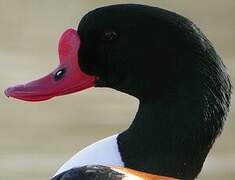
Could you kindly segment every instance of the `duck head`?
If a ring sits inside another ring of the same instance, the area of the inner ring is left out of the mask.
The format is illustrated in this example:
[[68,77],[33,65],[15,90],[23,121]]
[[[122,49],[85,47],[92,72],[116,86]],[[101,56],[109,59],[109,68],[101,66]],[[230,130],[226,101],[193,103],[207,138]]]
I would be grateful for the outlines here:
[[189,20],[175,13],[154,7],[130,4],[116,5],[95,9],[84,16],[80,22],[77,31],[70,29],[63,34],[59,43],[59,51],[60,65],[55,71],[41,79],[24,84],[8,88],[5,92],[7,96],[29,101],[39,101],[62,95],[80,91],[94,86],[99,87],[109,87],[131,95],[137,97],[140,101],[139,109],[131,126],[118,137],[119,149],[126,166],[132,168],[148,172],[184,179],[194,179],[200,171],[206,157],[216,138],[221,132],[230,103],[231,85],[225,66],[209,41],[197,27]]

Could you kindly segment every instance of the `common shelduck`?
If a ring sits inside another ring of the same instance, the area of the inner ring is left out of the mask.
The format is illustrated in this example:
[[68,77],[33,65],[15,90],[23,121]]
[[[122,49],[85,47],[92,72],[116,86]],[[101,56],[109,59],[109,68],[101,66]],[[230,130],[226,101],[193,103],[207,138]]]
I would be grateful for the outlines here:
[[92,87],[108,87],[126,93],[139,99],[139,109],[131,125],[125,131],[111,136],[89,146],[76,154],[59,169],[52,179],[57,180],[100,179],[195,179],[201,170],[208,153],[217,137],[221,133],[228,111],[230,103],[231,85],[226,68],[210,42],[194,23],[180,15],[160,8],[135,4],[119,4],[95,9],[86,14],[79,23],[77,31],[73,29],[69,29],[64,32],[59,42],[59,66],[50,74],[40,79],[28,83],[10,87],[5,90],[6,95],[19,99],[29,101],[40,101],[75,92]]

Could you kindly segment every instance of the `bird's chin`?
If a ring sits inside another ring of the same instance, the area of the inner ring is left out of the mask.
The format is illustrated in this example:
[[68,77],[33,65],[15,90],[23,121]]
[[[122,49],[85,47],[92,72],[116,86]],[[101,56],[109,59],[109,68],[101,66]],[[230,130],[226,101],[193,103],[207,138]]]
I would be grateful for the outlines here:
[[110,85],[106,82],[108,81],[106,81],[102,78],[97,78],[95,83],[95,87],[107,87]]

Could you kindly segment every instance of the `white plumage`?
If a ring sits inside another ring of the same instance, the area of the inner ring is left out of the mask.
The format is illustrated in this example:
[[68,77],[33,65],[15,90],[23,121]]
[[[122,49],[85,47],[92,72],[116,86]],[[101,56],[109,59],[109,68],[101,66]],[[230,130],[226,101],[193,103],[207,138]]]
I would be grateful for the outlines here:
[[68,170],[77,167],[79,167],[87,165],[106,165],[106,166],[110,165],[119,166],[123,167],[124,165],[119,152],[117,142],[117,136],[119,135],[113,135],[109,137],[108,137],[90,145],[74,155],[71,159],[66,162],[56,173],[54,176],[55,176]]

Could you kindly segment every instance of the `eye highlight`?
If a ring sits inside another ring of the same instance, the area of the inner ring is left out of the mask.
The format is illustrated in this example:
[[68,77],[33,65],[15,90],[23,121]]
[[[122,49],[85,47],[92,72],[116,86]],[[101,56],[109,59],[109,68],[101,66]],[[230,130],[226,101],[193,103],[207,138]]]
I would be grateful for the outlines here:
[[55,73],[54,77],[55,81],[61,80],[63,78],[66,71],[65,69],[60,69]]
[[117,39],[117,33],[114,31],[107,31],[103,32],[101,39],[101,40],[106,41],[112,41],[116,39]]

